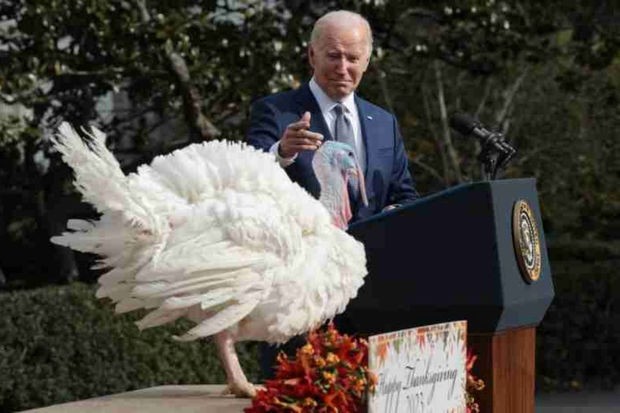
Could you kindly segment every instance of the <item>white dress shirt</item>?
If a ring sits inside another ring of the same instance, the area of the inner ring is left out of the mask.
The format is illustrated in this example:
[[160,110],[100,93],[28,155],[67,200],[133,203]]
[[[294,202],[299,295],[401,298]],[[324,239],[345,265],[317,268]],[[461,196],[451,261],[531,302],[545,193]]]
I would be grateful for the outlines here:
[[[358,112],[354,97],[354,92],[344,98],[339,102],[333,100],[322,90],[313,77],[309,83],[310,90],[318,104],[326,124],[332,136],[335,136],[335,126],[336,114],[333,109],[338,103],[342,103],[345,109],[345,115],[351,123],[354,133],[355,149],[361,169],[365,171],[365,165],[366,159],[365,148],[362,136],[362,130]],[[276,158],[283,168],[290,165],[296,160],[297,154],[290,158],[281,158],[278,153],[279,141],[270,147],[270,152],[275,154]]]

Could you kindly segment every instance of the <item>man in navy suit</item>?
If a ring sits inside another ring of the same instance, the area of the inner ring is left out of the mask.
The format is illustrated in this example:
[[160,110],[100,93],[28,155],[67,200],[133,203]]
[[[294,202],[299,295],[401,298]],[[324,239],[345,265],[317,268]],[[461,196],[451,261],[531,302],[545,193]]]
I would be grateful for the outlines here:
[[408,169],[408,162],[396,119],[391,113],[358,97],[355,92],[368,66],[372,48],[372,34],[368,22],[360,15],[346,11],[335,11],[322,16],[314,25],[308,49],[309,62],[314,71],[311,81],[296,90],[276,94],[261,99],[253,103],[247,141],[254,146],[274,153],[280,164],[292,179],[318,198],[320,191],[311,163],[314,152],[324,140],[332,140],[342,129],[338,124],[341,115],[341,125],[346,124],[348,144],[352,145],[365,176],[368,207],[358,202],[353,205],[353,221],[365,218],[377,213],[415,200],[418,196]]
[[[326,140],[337,138],[351,145],[365,175],[368,205],[364,206],[361,202],[352,202],[353,221],[365,218],[380,212],[415,200],[418,196],[408,169],[408,161],[395,117],[387,111],[360,98],[354,93],[367,69],[372,49],[372,34],[368,22],[360,15],[346,11],[337,11],[326,14],[315,23],[308,49],[309,62],[314,71],[310,82],[295,90],[272,95],[256,101],[252,106],[250,127],[247,136],[247,141],[254,146],[273,153],[290,178],[318,198],[320,189],[311,164],[314,151]],[[276,353],[280,350],[263,344],[261,354],[261,368],[264,379],[272,376]],[[283,349],[290,354],[303,343],[303,338],[297,337],[285,345]]]

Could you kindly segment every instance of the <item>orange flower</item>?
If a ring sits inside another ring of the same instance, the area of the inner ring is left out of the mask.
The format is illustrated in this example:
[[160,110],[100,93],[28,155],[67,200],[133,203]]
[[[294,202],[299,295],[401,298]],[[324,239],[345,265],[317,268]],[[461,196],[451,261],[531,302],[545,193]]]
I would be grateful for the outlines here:
[[312,345],[309,343],[307,344],[305,344],[300,350],[302,355],[311,355],[314,353],[314,349]]
[[326,371],[322,373],[323,378],[325,379],[327,383],[331,384],[335,383],[336,379],[336,375],[333,373],[331,373]]
[[333,353],[329,352],[331,353],[328,353],[326,359],[327,363],[332,364],[337,364],[340,360],[338,356]]
[[303,407],[308,407],[312,408],[317,406],[318,404],[315,400],[309,397],[306,397],[303,401]]
[[267,381],[264,389],[258,391],[250,407],[245,409],[245,413],[324,412],[342,412],[353,413],[365,411],[365,398],[368,390],[374,387],[376,380],[369,371],[367,365],[368,346],[366,341],[338,333],[331,323],[325,331],[311,331],[307,337],[307,344],[298,350],[295,358],[289,358],[282,354],[277,357],[276,379]]

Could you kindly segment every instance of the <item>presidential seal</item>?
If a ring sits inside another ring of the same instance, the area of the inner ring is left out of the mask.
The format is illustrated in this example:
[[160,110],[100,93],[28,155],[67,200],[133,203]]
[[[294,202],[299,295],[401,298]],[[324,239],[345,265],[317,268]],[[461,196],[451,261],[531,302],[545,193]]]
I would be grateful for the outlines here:
[[541,251],[539,234],[534,215],[528,203],[524,200],[518,200],[513,207],[512,226],[513,243],[519,268],[524,279],[528,284],[539,280],[541,269]]

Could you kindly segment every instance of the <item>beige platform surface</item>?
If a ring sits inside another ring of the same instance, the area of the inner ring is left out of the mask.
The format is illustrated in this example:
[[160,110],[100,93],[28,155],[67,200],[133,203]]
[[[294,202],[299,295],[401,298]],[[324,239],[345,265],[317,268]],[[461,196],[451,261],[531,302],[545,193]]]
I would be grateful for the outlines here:
[[[110,412],[115,413],[140,412],[157,413],[163,412],[178,413],[192,413],[196,412],[207,413],[213,412],[220,413],[238,413],[250,405],[250,401],[246,399],[238,399],[231,396],[222,396],[225,385],[187,385],[185,386],[160,386],[135,391],[30,410],[26,412],[55,413],[65,412],[70,413]],[[584,392],[576,393],[536,394],[536,413],[620,413],[620,385],[616,389],[606,392]]]
[[167,413],[192,413],[196,412],[205,413],[213,412],[222,413],[242,413],[244,408],[250,406],[250,401],[246,399],[239,399],[229,395],[222,395],[225,385],[189,385],[187,386],[161,386],[96,398],[29,410],[26,412],[55,413],[66,412],[70,413],[87,412],[126,413],[130,412]]

